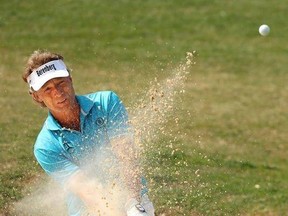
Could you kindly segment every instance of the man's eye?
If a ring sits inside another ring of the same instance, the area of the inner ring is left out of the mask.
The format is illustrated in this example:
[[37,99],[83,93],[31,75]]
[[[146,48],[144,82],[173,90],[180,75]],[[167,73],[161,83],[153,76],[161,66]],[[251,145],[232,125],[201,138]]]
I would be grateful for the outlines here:
[[52,88],[47,88],[43,91],[46,93],[50,91],[51,89]]

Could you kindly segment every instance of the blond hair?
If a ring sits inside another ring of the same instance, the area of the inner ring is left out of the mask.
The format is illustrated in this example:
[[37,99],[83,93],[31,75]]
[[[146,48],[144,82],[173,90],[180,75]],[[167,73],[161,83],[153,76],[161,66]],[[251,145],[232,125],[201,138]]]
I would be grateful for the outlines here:
[[60,59],[63,60],[65,59],[61,56],[61,55],[44,50],[35,50],[30,56],[27,61],[26,66],[26,67],[23,74],[22,75],[22,79],[26,82],[27,82],[27,78],[32,72],[34,70],[44,64],[51,61]]
[[[33,71],[42,65],[51,61],[56,60],[64,60],[64,59],[61,55],[44,50],[35,50],[30,56],[27,61],[25,69],[22,75],[22,79],[27,83],[27,78]],[[42,107],[46,107],[46,105],[42,102],[38,101],[33,94],[34,91],[30,88],[29,91],[29,93],[32,97],[34,101]],[[68,68],[67,70],[70,72],[70,71]]]

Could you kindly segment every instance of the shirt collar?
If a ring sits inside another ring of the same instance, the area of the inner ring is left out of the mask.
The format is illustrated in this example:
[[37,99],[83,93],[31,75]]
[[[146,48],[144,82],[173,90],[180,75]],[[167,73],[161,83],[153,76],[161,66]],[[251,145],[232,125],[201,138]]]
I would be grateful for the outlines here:
[[[77,102],[79,103],[81,111],[80,116],[80,121],[82,126],[82,124],[84,119],[90,111],[92,108],[94,104],[93,101],[88,98],[84,96],[80,96],[76,95]],[[60,124],[58,122],[52,115],[49,111],[48,113],[48,116],[45,122],[45,126],[46,126],[48,130],[62,130],[62,128]]]

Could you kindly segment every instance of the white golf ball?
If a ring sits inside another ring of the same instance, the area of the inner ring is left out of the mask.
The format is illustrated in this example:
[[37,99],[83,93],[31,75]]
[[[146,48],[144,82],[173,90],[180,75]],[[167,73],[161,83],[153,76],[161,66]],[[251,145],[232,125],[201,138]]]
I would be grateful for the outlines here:
[[270,32],[270,27],[268,25],[264,24],[260,26],[259,29],[259,33],[263,36],[267,36]]

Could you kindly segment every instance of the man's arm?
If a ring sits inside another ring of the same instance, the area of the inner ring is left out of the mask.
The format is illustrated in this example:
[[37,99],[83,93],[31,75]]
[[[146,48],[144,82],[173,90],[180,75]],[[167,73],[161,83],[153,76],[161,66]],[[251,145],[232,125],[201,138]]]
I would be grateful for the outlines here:
[[134,144],[133,142],[133,138],[130,136],[124,135],[117,138],[114,138],[111,142],[112,149],[117,158],[119,162],[119,166],[121,175],[121,179],[125,186],[127,191],[127,200],[130,198],[135,198],[139,200],[140,200],[140,194],[141,188],[142,186],[140,181],[141,177],[141,174],[139,164],[139,152],[137,148]]
[[95,213],[103,215],[125,215],[125,213],[122,206],[119,206],[119,201],[117,195],[116,189],[114,187],[113,192],[111,189],[103,188],[102,183],[96,182],[93,178],[93,181],[86,177],[85,173],[82,171],[78,171],[71,176],[67,183],[66,188],[75,194],[83,201],[87,208],[90,213]]
[[119,163],[122,181],[124,182],[124,186],[126,187],[127,193],[125,208],[127,216],[154,216],[154,207],[152,203],[149,199],[146,193],[141,197],[139,192],[143,189],[144,185],[142,185],[140,180],[141,178],[141,171],[139,161],[139,151],[133,142],[133,139],[129,136],[122,136],[119,138],[113,139],[111,142],[113,152],[115,153],[118,159]]
[[[143,188],[141,181],[141,170],[139,164],[139,146],[137,146],[133,139],[133,132],[131,127],[128,122],[128,114],[122,102],[115,93],[111,92],[109,96],[109,101],[107,105],[107,111],[108,121],[107,130],[111,145],[114,153],[118,159],[118,161],[120,172],[121,180],[127,192],[125,209],[126,209],[127,216],[131,216],[144,215],[154,216],[154,208],[147,196],[147,193],[145,196],[151,207],[145,208],[144,213],[139,206],[139,202],[143,203],[143,197],[140,196],[140,192]],[[152,211],[145,211],[149,208]]]

